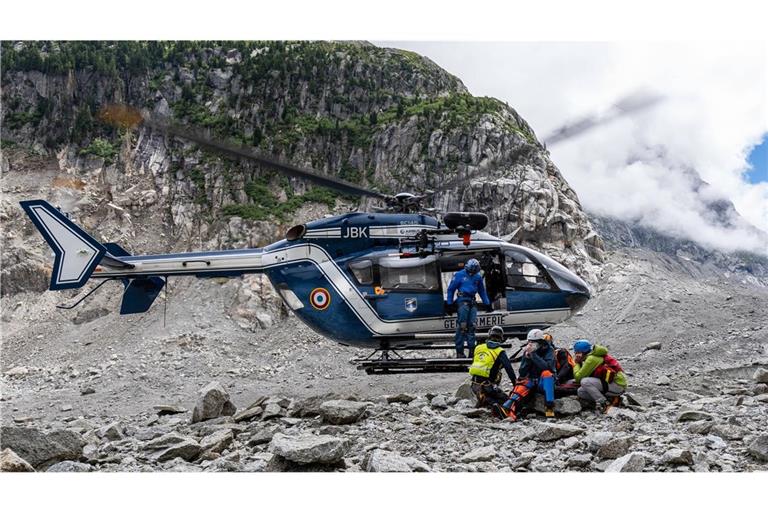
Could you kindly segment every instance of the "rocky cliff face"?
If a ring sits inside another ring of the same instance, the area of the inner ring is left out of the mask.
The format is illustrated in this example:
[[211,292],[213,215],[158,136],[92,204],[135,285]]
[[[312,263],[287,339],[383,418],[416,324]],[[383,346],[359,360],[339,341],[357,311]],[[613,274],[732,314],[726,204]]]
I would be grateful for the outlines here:
[[[479,210],[490,215],[489,232],[542,248],[590,279],[603,257],[602,244],[575,196],[526,122],[509,106],[492,98],[473,98],[460,81],[424,57],[400,50],[379,48],[366,43],[288,42],[208,43],[28,43],[3,43],[2,114],[3,163],[12,182],[23,169],[32,185],[38,178],[43,195],[59,204],[103,240],[119,241],[135,252],[264,245],[281,237],[287,226],[330,212],[369,205],[275,175],[252,165],[221,158],[184,141],[142,128],[125,131],[103,124],[97,118],[101,106],[125,102],[209,130],[212,135],[250,145],[268,154],[386,192],[436,190],[435,205],[448,210]],[[2,220],[9,226],[24,226],[20,211],[6,195]],[[5,235],[14,252],[30,246],[27,238],[12,230]],[[28,163],[33,155],[50,157],[46,174]],[[25,287],[11,278],[5,293]],[[444,188],[459,176],[458,184]]]

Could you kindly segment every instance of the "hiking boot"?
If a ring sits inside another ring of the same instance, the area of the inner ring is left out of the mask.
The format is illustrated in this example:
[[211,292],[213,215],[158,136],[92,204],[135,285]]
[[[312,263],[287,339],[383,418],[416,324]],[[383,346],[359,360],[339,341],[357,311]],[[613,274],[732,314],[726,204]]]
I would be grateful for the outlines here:
[[516,422],[518,418],[514,410],[515,409],[509,409],[506,414],[506,418],[504,418],[504,421],[512,422]]
[[499,404],[494,404],[492,407],[492,411],[494,415],[495,416],[499,419],[503,419],[507,417],[508,415],[508,410],[501,405]]
[[555,416],[555,412],[553,407],[547,407],[545,410],[545,417],[550,418],[554,418]]
[[616,406],[620,406],[622,402],[621,397],[617,396],[616,396],[607,401],[602,408],[602,413],[605,414],[613,407]]

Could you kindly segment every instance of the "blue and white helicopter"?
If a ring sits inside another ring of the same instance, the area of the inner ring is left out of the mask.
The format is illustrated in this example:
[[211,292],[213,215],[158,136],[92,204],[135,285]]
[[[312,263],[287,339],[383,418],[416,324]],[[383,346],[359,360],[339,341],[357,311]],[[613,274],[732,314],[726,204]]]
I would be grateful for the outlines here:
[[483,213],[446,213],[439,218],[425,213],[420,204],[424,197],[406,193],[390,196],[344,181],[255,154],[251,149],[212,140],[194,131],[166,122],[143,118],[145,124],[229,156],[256,162],[265,167],[339,191],[383,200],[387,205],[382,211],[369,213],[354,212],[318,220],[289,228],[284,239],[262,248],[152,255],[131,255],[117,244],[98,242],[50,203],[40,199],[20,202],[22,207],[54,252],[50,290],[81,288],[90,280],[119,281],[124,285],[120,314],[146,313],[171,277],[190,276],[199,278],[236,277],[251,273],[265,273],[289,309],[313,330],[344,345],[373,349],[371,356],[358,362],[368,373],[418,371],[464,371],[470,360],[405,358],[397,351],[446,347],[439,342],[453,336],[457,318],[445,306],[445,291],[452,276],[470,257],[479,260],[492,307],[478,314],[477,325],[479,332],[498,324],[508,336],[519,336],[533,328],[546,328],[566,320],[585,305],[591,296],[588,286],[580,277],[544,254],[522,246],[509,243],[482,231],[488,220]]

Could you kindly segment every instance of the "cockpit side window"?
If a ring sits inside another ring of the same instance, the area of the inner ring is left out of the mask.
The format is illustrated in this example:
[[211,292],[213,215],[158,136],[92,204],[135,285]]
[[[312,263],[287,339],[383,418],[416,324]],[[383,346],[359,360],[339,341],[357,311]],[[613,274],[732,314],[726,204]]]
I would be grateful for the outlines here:
[[435,256],[424,258],[414,258],[404,259],[397,257],[390,257],[380,258],[378,262],[381,286],[386,290],[440,291],[440,284],[437,263]]
[[524,254],[516,251],[505,251],[504,256],[507,286],[515,288],[528,289],[551,289],[551,286],[540,268]]
[[363,260],[358,260],[350,263],[349,268],[356,280],[361,285],[372,285],[374,281],[373,268],[373,262],[369,259],[365,259]]

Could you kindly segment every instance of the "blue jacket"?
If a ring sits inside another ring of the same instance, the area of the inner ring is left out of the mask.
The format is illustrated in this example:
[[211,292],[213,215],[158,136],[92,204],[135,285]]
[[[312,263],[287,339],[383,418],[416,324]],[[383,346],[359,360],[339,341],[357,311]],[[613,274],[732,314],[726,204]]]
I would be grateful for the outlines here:
[[543,371],[547,370],[551,371],[553,375],[556,375],[555,364],[554,351],[550,343],[541,343],[538,349],[529,356],[524,356],[521,361],[519,369],[519,374],[520,378],[538,379]]
[[479,293],[484,304],[489,305],[490,301],[488,297],[484,286],[483,277],[478,273],[470,276],[465,270],[460,270],[454,274],[453,278],[448,288],[447,295],[447,304],[453,304],[456,291],[466,295],[471,295],[474,301],[474,296]]

